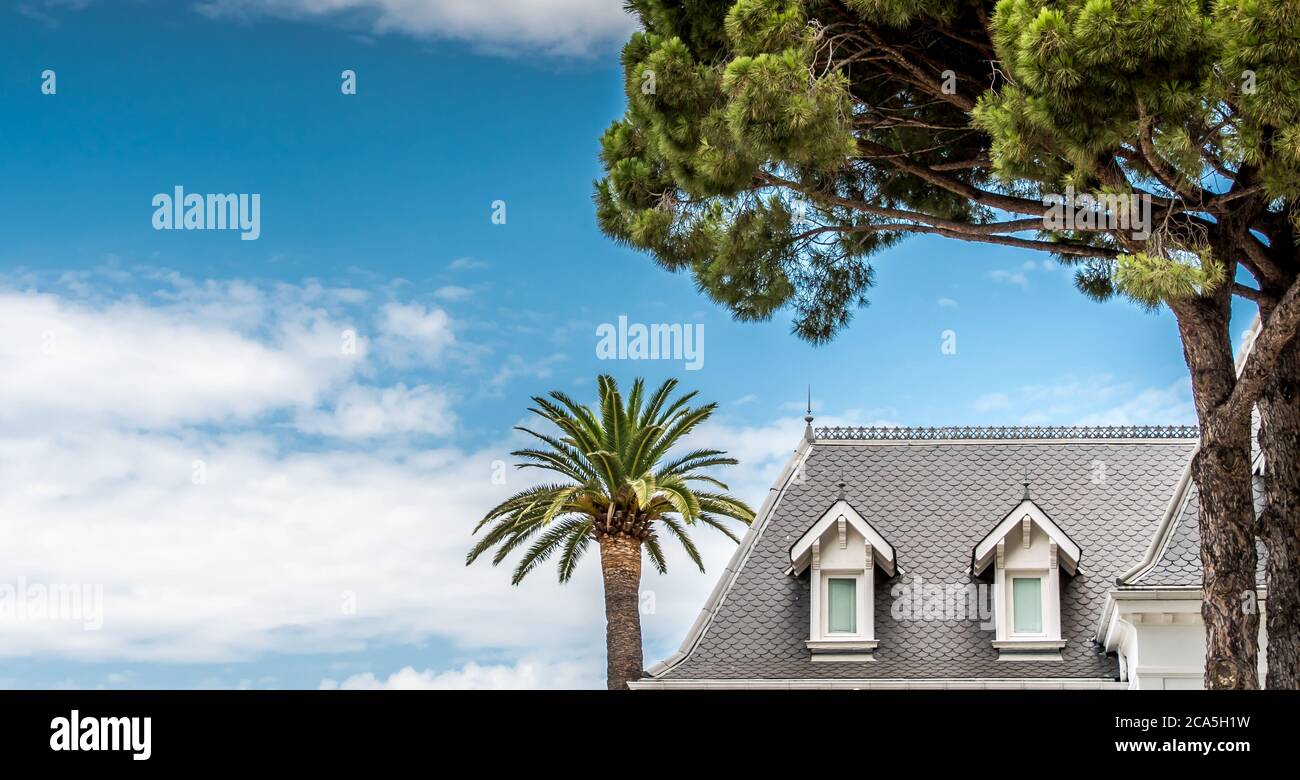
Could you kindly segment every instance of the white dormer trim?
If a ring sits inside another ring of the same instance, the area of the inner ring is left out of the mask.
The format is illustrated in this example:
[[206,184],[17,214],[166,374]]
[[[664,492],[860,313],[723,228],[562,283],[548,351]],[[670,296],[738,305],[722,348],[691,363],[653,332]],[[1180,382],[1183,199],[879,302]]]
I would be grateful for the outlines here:
[[[993,646],[998,650],[1000,661],[1061,661],[1060,649],[1067,643],[1062,637],[1060,614],[1061,571],[1076,573],[1082,550],[1032,500],[1025,498],[977,544],[972,554],[972,574],[978,576],[993,566],[994,620]],[[1027,615],[1017,615],[1017,610],[1022,607],[1033,610]],[[1019,594],[1023,586],[1025,598],[1022,605]]]
[[1081,558],[1081,548],[1030,499],[1024,499],[982,540],[976,545],[973,555],[972,573],[978,575],[985,571],[998,553],[998,547],[1019,525],[1024,546],[1027,550],[1033,525],[1040,528],[1055,546],[1057,553],[1055,558],[1066,572],[1072,575],[1076,572]]
[[896,568],[894,548],[846,501],[840,498],[790,548],[791,572],[798,576],[810,567],[812,560],[812,551],[832,524],[836,524],[841,550],[846,544],[846,526],[851,526],[864,537],[873,556],[873,561],[889,576],[893,576]]
[[[790,573],[798,576],[807,571],[809,578],[809,629],[806,644],[812,662],[861,662],[873,660],[873,652],[878,645],[874,623],[877,568],[889,577],[894,574],[896,567],[893,547],[845,499],[839,499],[813,523],[790,548]],[[852,605],[844,603],[851,597]]]

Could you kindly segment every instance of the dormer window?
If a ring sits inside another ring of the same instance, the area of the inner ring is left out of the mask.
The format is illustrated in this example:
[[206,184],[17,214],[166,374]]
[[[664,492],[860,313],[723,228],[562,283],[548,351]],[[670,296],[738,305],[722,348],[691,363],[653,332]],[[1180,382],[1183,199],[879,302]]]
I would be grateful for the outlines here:
[[813,654],[813,661],[868,661],[877,644],[874,629],[874,607],[877,572],[884,578],[895,574],[894,548],[842,497],[811,525],[790,549],[791,573],[797,577],[808,571],[810,586],[809,613],[809,635],[806,645]]
[[973,550],[972,573],[978,577],[992,571],[995,634],[993,644],[999,651],[1001,660],[1060,660],[1060,650],[1066,643],[1062,637],[1060,619],[1061,570],[1072,576],[1077,570],[1081,552],[1077,544],[1027,495]]
[[1012,577],[1012,614],[1013,636],[1043,636],[1042,601],[1043,577]]
[[838,577],[827,575],[826,585],[827,601],[827,635],[857,636],[859,623],[857,613],[859,601],[857,594],[862,584],[860,576],[846,577]]

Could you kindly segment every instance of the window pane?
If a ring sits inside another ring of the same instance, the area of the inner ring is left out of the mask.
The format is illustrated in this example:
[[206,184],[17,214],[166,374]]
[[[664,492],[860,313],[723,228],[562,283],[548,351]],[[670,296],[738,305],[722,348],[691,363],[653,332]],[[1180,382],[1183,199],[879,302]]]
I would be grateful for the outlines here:
[[1013,578],[1014,620],[1014,633],[1040,634],[1042,630],[1041,609],[1041,580],[1037,578]]
[[856,583],[855,579],[831,578],[828,582],[828,631],[832,633],[856,633]]

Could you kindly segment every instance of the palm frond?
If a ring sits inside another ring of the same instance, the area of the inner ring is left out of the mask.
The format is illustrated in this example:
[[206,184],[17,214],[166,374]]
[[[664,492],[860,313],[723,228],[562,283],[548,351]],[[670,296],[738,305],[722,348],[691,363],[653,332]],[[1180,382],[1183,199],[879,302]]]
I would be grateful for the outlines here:
[[655,447],[647,457],[652,461],[656,462],[665,455],[677,441],[689,433],[694,427],[708,418],[716,409],[716,404],[710,404],[694,409],[686,410],[672,419],[670,426],[657,443]]
[[695,391],[674,397],[678,382],[670,378],[648,395],[643,379],[635,380],[625,398],[613,376],[601,375],[598,379],[598,406],[581,405],[559,390],[533,397],[530,411],[553,426],[559,434],[518,426],[535,441],[533,446],[514,450],[518,468],[538,468],[560,475],[565,481],[525,488],[494,506],[472,530],[480,536],[467,555],[467,565],[492,550],[491,562],[496,566],[517,551],[523,550],[511,578],[516,585],[548,560],[556,559],[560,582],[568,581],[593,540],[605,534],[630,534],[639,539],[652,566],[662,573],[668,569],[662,543],[675,539],[695,565],[703,570],[702,557],[687,529],[697,523],[716,529],[734,541],[738,538],[723,521],[752,522],[753,512],[743,501],[727,493],[727,485],[705,470],[738,462],[719,449],[695,449],[669,457],[681,441],[716,410],[716,403],[692,407]]
[[[660,475],[678,472],[679,468],[683,472],[699,467],[708,467],[715,464],[705,462],[710,460],[727,461],[717,465],[736,465],[736,459],[721,457],[726,455],[722,450],[696,449],[660,465],[656,473]],[[697,461],[701,462],[696,466]]]
[[707,483],[724,490],[729,489],[727,485],[719,480],[708,475],[696,474],[688,474],[679,478],[688,483],[694,481]]
[[657,482],[657,493],[666,498],[671,504],[676,512],[689,524],[693,523],[701,512],[700,502],[695,492],[682,480],[678,477],[667,477]]
[[575,534],[581,535],[583,528],[591,521],[578,518],[568,518],[555,524],[542,535],[524,555],[514,571],[511,582],[517,586],[529,572],[545,561],[559,548],[566,548],[571,544]]
[[669,378],[651,396],[641,417],[637,424],[645,427],[655,422],[657,416],[660,412],[678,383],[676,379]]
[[747,524],[753,521],[755,515],[754,510],[742,500],[728,494],[702,491],[697,491],[696,495],[699,500],[702,511],[723,516],[737,520]]
[[567,453],[562,451],[550,452],[544,450],[530,449],[522,449],[510,452],[513,456],[525,459],[530,462],[516,464],[517,469],[538,468],[556,472],[580,482],[584,482],[597,476],[594,472],[589,473],[589,469],[584,462],[571,460]]
[[645,539],[643,543],[647,556],[651,563],[659,574],[667,574],[667,564],[657,535],[652,532]]
[[706,513],[699,518],[699,522],[717,530],[726,536],[734,542],[739,544],[741,540],[737,535],[718,518]]
[[678,541],[686,552],[691,561],[697,566],[702,574],[706,571],[698,549],[682,524],[673,518],[666,517],[661,520],[663,525]]
[[564,583],[570,580],[578,564],[591,541],[594,522],[591,517],[583,517],[581,521],[581,525],[575,528],[566,541],[558,566],[559,582]]

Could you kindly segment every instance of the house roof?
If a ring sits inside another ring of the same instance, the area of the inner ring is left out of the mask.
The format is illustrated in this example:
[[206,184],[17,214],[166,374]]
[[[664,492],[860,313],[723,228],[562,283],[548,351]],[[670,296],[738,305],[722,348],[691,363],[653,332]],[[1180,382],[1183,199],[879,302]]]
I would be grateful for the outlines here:
[[[1183,490],[1176,495],[1177,509],[1169,524],[1161,529],[1153,541],[1148,562],[1118,579],[1117,585],[1120,589],[1151,588],[1200,587],[1202,580],[1202,570],[1200,558],[1199,512],[1199,495],[1195,484],[1188,480]],[[1257,540],[1257,563],[1256,578],[1259,586],[1263,588],[1265,581],[1266,550]],[[1256,474],[1253,485],[1256,514],[1262,511],[1265,501],[1262,478]]]
[[[1167,518],[1160,523],[1147,551],[1138,564],[1125,572],[1115,581],[1119,589],[1193,587],[1200,587],[1202,580],[1199,527],[1199,491],[1191,478],[1190,461],[1170,502]],[[1258,441],[1260,417],[1256,408],[1252,413],[1251,441],[1252,478],[1254,507],[1257,515],[1262,512],[1266,501],[1263,484],[1264,456]],[[1257,584],[1263,588],[1265,581],[1266,551],[1263,544],[1257,540]],[[1258,316],[1247,335],[1252,340],[1259,327]]]
[[[878,678],[885,679],[988,678],[1024,677],[1114,679],[1118,672],[1115,660],[1096,653],[1090,644],[1103,603],[1116,578],[1143,559],[1197,443],[1195,428],[1069,428],[821,429],[800,444],[678,653],[649,670],[657,680]],[[1019,499],[1026,472],[1036,501],[1089,556],[1085,567],[1062,584],[1062,661],[1025,664],[998,661],[992,632],[980,629],[979,621],[894,619],[890,589],[920,581],[941,585],[971,584],[970,551]],[[791,545],[836,501],[839,481],[846,482],[846,499],[892,544],[906,571],[883,585],[875,602],[876,661],[813,663],[805,646],[809,622],[809,577],[789,574]]]

